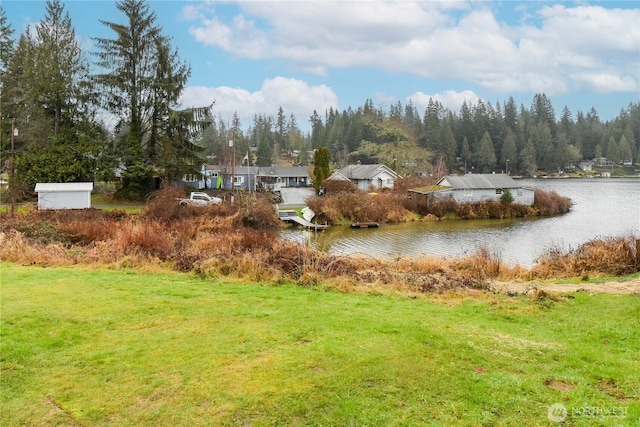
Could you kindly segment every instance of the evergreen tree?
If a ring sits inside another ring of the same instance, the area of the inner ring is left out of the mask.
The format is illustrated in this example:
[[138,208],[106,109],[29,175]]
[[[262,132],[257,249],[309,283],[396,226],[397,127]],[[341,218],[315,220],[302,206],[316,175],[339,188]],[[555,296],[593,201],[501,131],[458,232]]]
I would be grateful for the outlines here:
[[14,30],[7,21],[5,11],[0,4],[0,120],[2,120],[1,127],[2,131],[0,134],[0,158],[5,159],[8,157],[3,153],[10,151],[10,138],[11,120],[16,117],[7,113],[6,105],[11,101],[8,97],[8,92],[5,87],[7,83],[7,71],[12,60],[15,47],[13,37]]
[[633,157],[632,149],[630,144],[625,135],[623,134],[620,139],[618,146],[619,155],[621,161],[632,161]]
[[311,147],[314,149],[320,148],[325,143],[324,136],[324,127],[321,119],[316,110],[314,110],[312,116],[310,117],[311,129]]
[[1,81],[4,81],[4,74],[6,71],[13,55],[14,49],[14,42],[13,38],[14,30],[7,21],[6,13],[0,4],[0,75],[3,77]]
[[456,153],[457,145],[451,126],[449,122],[442,124],[440,139],[441,143],[441,148],[439,151],[448,169],[453,167],[455,163],[456,159]]
[[614,137],[612,136],[608,141],[606,154],[607,160],[617,163],[621,161],[619,148],[617,143]]
[[462,145],[461,154],[461,156],[464,162],[465,173],[466,173],[468,168],[471,164],[473,157],[468,141],[466,137],[464,137]]
[[314,153],[313,183],[315,188],[316,194],[318,194],[320,186],[323,181],[330,176],[330,153],[328,147],[319,147]]
[[565,134],[561,133],[558,138],[558,143],[555,149],[554,156],[555,163],[556,167],[559,171],[564,169],[567,166],[574,161],[571,157],[571,153],[570,146],[567,139]]
[[21,35],[15,53],[11,58],[2,86],[3,95],[20,131],[20,151],[16,164],[16,172],[24,186],[31,190],[37,181],[67,182],[92,179],[92,167],[98,150],[94,142],[103,136],[102,129],[94,124],[90,98],[88,63],[84,58],[69,16],[59,0],[46,2],[46,16],[36,27],[35,35],[28,30]]
[[504,123],[507,129],[516,134],[518,130],[518,110],[513,97],[509,97],[508,101],[504,104],[503,111],[504,119]]
[[[115,38],[95,38],[97,65],[106,72],[93,76],[102,91],[101,106],[120,118],[116,131],[120,133],[120,147],[119,154],[126,169],[124,193],[134,197],[141,197],[154,188],[135,184],[136,191],[128,191],[125,187],[137,180],[150,184],[152,175],[158,173],[170,179],[181,173],[198,173],[201,153],[205,149],[194,141],[195,136],[211,125],[210,106],[181,111],[177,111],[175,107],[190,73],[190,67],[179,60],[177,51],[171,48],[169,39],[163,35],[160,27],[156,25],[156,15],[144,0],[122,0],[116,4],[117,9],[125,15],[127,24],[99,21],[115,33]],[[170,168],[169,164],[174,161],[180,161],[178,168]]]
[[556,166],[555,158],[554,160],[555,149],[550,128],[546,122],[538,122],[531,127],[530,138],[533,142],[535,144],[537,156],[536,163],[540,169],[550,171]]
[[534,143],[530,140],[528,140],[521,154],[520,153],[522,167],[525,173],[531,176],[535,175],[537,169],[536,158],[536,151]]
[[508,172],[507,164],[509,164],[511,170],[517,167],[517,163],[518,157],[517,148],[515,139],[515,135],[509,131],[505,139],[501,152],[501,163],[505,165],[505,172]]
[[556,122],[554,109],[550,100],[545,94],[536,94],[533,100],[531,110],[533,124],[544,123],[548,125],[552,134],[555,135],[556,126]]
[[277,158],[280,158],[280,153],[288,148],[286,145],[286,128],[287,130],[286,119],[283,108],[279,107],[277,115],[276,124],[276,143],[274,149]]
[[482,173],[488,173],[492,171],[495,166],[497,160],[491,138],[489,132],[485,132],[480,142],[478,151],[476,157],[480,169]]
[[257,156],[256,165],[262,167],[272,166],[272,158],[273,156],[271,148],[267,140],[263,138],[258,145],[257,150]]
[[441,110],[442,110],[441,104],[430,98],[425,113],[423,123],[423,136],[421,139],[422,143],[421,145],[428,150],[437,152],[439,151],[440,123]]

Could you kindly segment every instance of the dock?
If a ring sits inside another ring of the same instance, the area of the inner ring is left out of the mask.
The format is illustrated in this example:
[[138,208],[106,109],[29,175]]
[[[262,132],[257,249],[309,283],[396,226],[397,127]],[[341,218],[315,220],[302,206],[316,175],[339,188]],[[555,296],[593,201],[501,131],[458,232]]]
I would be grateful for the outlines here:
[[356,223],[352,223],[351,225],[351,228],[375,228],[379,227],[379,223],[375,222],[360,222]]
[[297,224],[309,230],[321,231],[328,229],[330,225],[313,223],[305,219],[298,216],[294,210],[282,210],[278,211],[279,218],[284,221]]

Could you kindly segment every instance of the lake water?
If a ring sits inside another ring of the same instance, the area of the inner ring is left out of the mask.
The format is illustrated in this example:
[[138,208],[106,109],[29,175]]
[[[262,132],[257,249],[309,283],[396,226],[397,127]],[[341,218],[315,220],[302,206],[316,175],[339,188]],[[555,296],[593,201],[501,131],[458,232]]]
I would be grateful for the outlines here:
[[490,220],[459,220],[382,225],[373,229],[353,229],[347,226],[333,226],[327,231],[315,233],[296,229],[285,230],[282,237],[310,245],[319,250],[334,254],[360,254],[377,258],[416,257],[426,255],[434,255],[444,257],[457,257],[472,254],[483,247],[499,255],[503,262],[530,267],[540,255],[552,248],[573,249],[593,239],[633,235],[640,236],[640,179],[595,179],[551,179],[519,180],[522,185],[556,192],[571,199],[574,204],[570,212],[559,216],[530,219]]

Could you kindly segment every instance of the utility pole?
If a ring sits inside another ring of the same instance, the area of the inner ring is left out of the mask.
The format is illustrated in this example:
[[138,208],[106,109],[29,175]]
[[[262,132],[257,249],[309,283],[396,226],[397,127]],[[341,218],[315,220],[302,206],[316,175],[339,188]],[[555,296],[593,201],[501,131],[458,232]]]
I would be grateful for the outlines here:
[[18,130],[15,126],[15,118],[12,118],[11,125],[11,133],[10,137],[11,151],[11,164],[9,180],[9,189],[11,201],[11,215],[13,216],[15,213],[15,178],[14,174],[15,166],[15,157],[14,136],[18,136]]
[[235,130],[234,128],[232,135],[232,140],[228,142],[231,148],[232,146],[232,174],[231,189],[232,193],[234,192],[235,188]]

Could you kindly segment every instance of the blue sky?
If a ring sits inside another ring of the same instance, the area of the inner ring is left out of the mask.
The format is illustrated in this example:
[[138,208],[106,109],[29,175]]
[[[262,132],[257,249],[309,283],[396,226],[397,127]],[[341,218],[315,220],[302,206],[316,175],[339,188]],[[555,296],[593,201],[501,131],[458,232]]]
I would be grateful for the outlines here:
[[[228,120],[237,111],[244,128],[250,126],[255,114],[275,115],[281,106],[286,115],[294,114],[300,127],[308,130],[309,118],[315,109],[322,115],[330,107],[342,109],[361,107],[368,98],[386,110],[390,104],[412,102],[422,115],[430,97],[456,112],[464,101],[502,103],[512,96],[517,103],[530,107],[534,94],[545,93],[551,100],[558,115],[566,105],[575,117],[578,111],[588,112],[593,106],[604,121],[613,118],[631,102],[640,102],[640,2],[635,1],[407,1],[244,1],[149,1],[166,36],[170,36],[182,59],[191,65],[192,73],[181,101],[184,106],[203,106],[215,100],[214,113]],[[125,17],[116,7],[116,1],[63,1],[81,43],[88,52],[95,50],[91,38],[115,36],[99,20],[125,24]],[[45,1],[2,0],[1,4],[16,35],[45,17]]]

